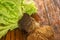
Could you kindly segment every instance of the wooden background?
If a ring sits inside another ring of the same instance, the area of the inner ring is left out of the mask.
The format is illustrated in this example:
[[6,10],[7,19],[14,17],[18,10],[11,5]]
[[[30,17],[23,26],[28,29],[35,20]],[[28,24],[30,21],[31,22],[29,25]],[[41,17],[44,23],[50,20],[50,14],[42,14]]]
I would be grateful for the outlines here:
[[8,32],[6,36],[2,37],[2,39],[0,39],[1,40],[26,40],[24,38],[24,34],[18,29],[14,29],[16,30],[10,31]]
[[[39,17],[38,18],[35,14],[35,18],[36,16],[38,23],[39,21],[41,25],[49,25],[54,29],[55,35],[54,33],[55,37],[55,40],[60,40],[60,3],[59,5],[60,0],[35,0],[36,4],[36,5],[38,8],[38,12],[37,13]],[[1,39],[2,40],[24,40],[24,37],[21,31],[18,30],[20,29],[16,29],[12,31],[9,31],[6,36]]]

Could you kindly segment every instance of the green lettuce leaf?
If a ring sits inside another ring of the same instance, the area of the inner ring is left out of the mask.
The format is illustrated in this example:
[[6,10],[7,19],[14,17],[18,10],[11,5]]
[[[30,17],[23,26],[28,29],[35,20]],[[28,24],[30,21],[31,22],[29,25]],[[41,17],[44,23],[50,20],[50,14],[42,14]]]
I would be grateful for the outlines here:
[[[34,13],[38,10],[36,9],[34,2],[32,2],[33,0],[29,1],[29,3],[27,3],[28,0],[0,0],[0,39],[2,36],[6,35],[7,32],[8,32],[8,30],[13,30],[13,29],[18,28],[18,20],[20,20],[21,19],[24,13],[27,13],[28,15],[31,15]],[[30,3],[31,2],[31,3]]]
[[18,28],[18,20],[21,19],[23,14],[22,13],[21,7],[20,0],[0,0],[0,38],[5,35],[8,31],[8,30],[12,30],[16,28]]
[[36,9],[35,2],[32,0],[24,0],[23,3],[22,8],[24,13],[28,13],[26,14],[31,15],[37,12],[37,7]]

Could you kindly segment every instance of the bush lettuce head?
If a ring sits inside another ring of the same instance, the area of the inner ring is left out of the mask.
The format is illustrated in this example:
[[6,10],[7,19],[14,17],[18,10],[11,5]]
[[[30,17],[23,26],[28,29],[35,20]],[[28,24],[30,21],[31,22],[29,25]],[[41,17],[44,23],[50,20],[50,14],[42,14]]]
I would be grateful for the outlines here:
[[19,0],[0,0],[0,38],[5,35],[8,31],[8,30],[12,30],[18,27],[17,24],[18,20],[22,17],[22,14],[20,4]]
[[27,1],[29,0],[0,0],[0,38],[5,35],[8,31],[8,30],[12,30],[16,28],[18,28],[18,20],[22,18],[23,14],[26,13],[29,15],[31,15],[37,11],[37,10],[33,1],[34,0]]
[[35,2],[32,0],[24,0],[23,3],[23,7],[24,13],[28,13],[26,14],[31,15],[37,12],[37,7],[36,9]]

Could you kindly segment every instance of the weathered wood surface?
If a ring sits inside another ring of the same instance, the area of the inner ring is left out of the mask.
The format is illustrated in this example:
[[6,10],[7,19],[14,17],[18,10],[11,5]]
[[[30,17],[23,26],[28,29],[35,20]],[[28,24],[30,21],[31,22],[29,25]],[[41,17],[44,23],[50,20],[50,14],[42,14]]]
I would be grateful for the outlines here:
[[38,14],[40,17],[40,23],[43,25],[48,25],[52,26],[53,30],[54,28],[55,34],[55,40],[60,40],[60,0],[36,0],[37,5],[38,9]]
[[[40,22],[41,25],[48,25],[52,26],[53,30],[54,28],[55,34],[55,40],[60,40],[60,3],[59,5],[60,0],[35,0],[36,3],[38,8],[38,12],[39,18],[35,15],[35,19],[36,18],[38,22]],[[2,40],[24,40],[24,39],[23,35],[21,31],[18,30],[20,29],[15,29],[17,30],[14,30],[10,32],[8,32],[6,36],[1,39]]]
[[23,33],[18,29],[14,29],[16,30],[10,31],[8,32],[6,36],[2,37],[2,39],[0,39],[1,40],[24,40],[24,38]]

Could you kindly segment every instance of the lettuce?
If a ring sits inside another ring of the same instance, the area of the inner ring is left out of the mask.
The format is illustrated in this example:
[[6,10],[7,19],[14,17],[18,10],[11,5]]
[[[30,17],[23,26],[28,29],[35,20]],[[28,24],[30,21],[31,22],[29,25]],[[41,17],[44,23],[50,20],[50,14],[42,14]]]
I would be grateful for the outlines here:
[[34,0],[29,1],[29,3],[25,3],[29,0],[0,0],[0,38],[5,35],[7,35],[5,34],[9,31],[7,30],[12,30],[16,28],[18,28],[18,19],[19,21],[22,17],[24,13],[28,13],[26,14],[31,15],[37,11],[36,7],[35,6],[34,2],[31,2]]
[[8,31],[8,30],[12,30],[18,27],[18,23],[17,25],[19,19],[21,18],[23,14],[22,15],[20,4],[19,0],[0,0],[0,38],[5,35]]
[[23,3],[22,8],[25,14],[26,13],[29,15],[31,15],[37,12],[37,9],[33,0],[24,0]]

